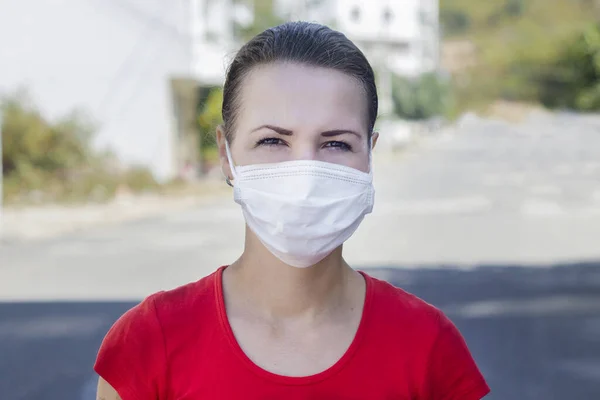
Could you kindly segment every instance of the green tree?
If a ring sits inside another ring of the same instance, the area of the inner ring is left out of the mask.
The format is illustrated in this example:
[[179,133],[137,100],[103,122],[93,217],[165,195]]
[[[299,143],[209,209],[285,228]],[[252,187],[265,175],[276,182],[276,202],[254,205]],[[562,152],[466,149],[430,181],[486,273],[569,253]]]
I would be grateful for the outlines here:
[[[466,42],[470,42],[476,50],[473,57],[474,62],[455,72],[456,102],[462,110],[469,108],[483,109],[496,99],[524,102],[539,102],[552,107],[566,107],[578,109],[592,109],[595,102],[595,80],[589,69],[593,45],[580,43],[576,44],[576,37],[581,34],[582,27],[600,21],[600,3],[596,0],[504,0],[498,1],[440,0],[440,17],[443,26],[449,26],[447,20],[451,18],[457,18],[459,23],[456,31],[446,30],[446,34],[457,35]],[[468,26],[460,25],[461,19],[470,21]],[[455,17],[462,13],[464,17]]]
[[395,114],[401,118],[405,119],[414,120],[427,119],[436,116],[445,115],[450,104],[451,96],[451,92],[449,82],[443,79],[438,75],[434,73],[429,73],[412,79],[395,76],[393,80],[392,93]]
[[451,8],[444,8],[440,10],[440,21],[444,35],[444,36],[449,37],[458,35],[463,34],[469,30],[471,25],[471,20],[468,14],[462,10]]
[[73,114],[54,124],[47,121],[31,103],[24,94],[17,94],[3,99],[1,108],[4,117],[3,124],[3,166],[5,175],[18,174],[33,170],[51,174],[77,168],[89,162],[89,140],[93,131],[92,126],[77,114]]
[[0,109],[3,115],[2,128],[2,158],[5,190],[4,194],[7,200],[27,201],[36,193],[35,199],[43,201],[83,201],[91,199],[98,201],[110,199],[120,184],[124,183],[134,191],[146,190],[157,186],[153,176],[147,169],[138,167],[123,171],[118,171],[110,167],[115,165],[107,161],[106,154],[93,153],[90,142],[95,130],[93,125],[80,114],[73,113],[56,122],[47,120],[24,93],[16,93],[0,99]]
[[513,17],[521,16],[524,12],[526,5],[525,0],[506,0],[504,8],[505,13],[510,16]]
[[216,142],[215,133],[218,125],[222,123],[222,117],[221,110],[223,98],[223,88],[217,87],[209,90],[206,98],[201,101],[201,108],[198,117],[198,126],[201,137],[201,141],[202,150],[213,148],[216,146]]
[[564,48],[556,62],[539,76],[538,80],[540,99],[545,105],[552,107],[564,107],[584,111],[595,111],[600,110],[600,23],[589,24],[582,33]]
[[242,42],[246,42],[266,29],[280,24],[284,22],[280,17],[276,15],[275,8],[275,0],[255,0],[252,2],[254,17],[253,23],[248,26],[236,26],[236,35]]

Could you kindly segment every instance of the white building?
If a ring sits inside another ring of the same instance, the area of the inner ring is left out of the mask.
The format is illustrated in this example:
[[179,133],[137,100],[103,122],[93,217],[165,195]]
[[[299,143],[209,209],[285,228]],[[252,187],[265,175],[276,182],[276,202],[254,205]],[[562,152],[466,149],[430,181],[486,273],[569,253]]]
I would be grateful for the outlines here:
[[408,77],[415,77],[424,73],[437,71],[439,63],[439,0],[278,0],[278,10],[284,18],[314,21],[332,26],[344,33],[361,48],[377,71],[380,79],[379,85],[382,113],[388,112],[390,108],[390,73]]
[[201,84],[222,84],[225,68],[225,55],[233,50],[232,7],[229,0],[0,0],[0,96],[25,88],[46,117],[55,119],[75,109],[85,110],[99,125],[95,145],[99,148],[111,148],[125,164],[141,164],[149,167],[160,180],[173,177],[197,150],[189,140],[194,110],[181,110],[185,97],[195,97],[192,89]]
[[242,2],[230,0],[189,0],[190,10],[190,23],[192,46],[192,74],[203,82],[220,86],[224,83],[226,69],[230,56],[232,56],[239,45],[234,39],[234,23],[249,24],[253,21],[251,1]]

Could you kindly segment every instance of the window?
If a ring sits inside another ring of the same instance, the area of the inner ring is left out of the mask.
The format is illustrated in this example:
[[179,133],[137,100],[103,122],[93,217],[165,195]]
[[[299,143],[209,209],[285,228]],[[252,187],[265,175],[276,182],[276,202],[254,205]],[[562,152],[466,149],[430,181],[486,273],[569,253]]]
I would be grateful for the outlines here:
[[406,42],[395,42],[397,43],[393,43],[390,47],[390,51],[395,55],[407,54],[411,52],[411,48],[410,43]]
[[420,10],[419,13],[419,18],[421,25],[426,26],[432,26],[434,23],[432,14],[424,10]]
[[359,22],[361,16],[361,12],[359,7],[353,7],[351,11],[351,19],[355,22]]
[[383,21],[385,24],[389,24],[393,19],[394,16],[392,10],[388,7],[386,7],[383,13]]

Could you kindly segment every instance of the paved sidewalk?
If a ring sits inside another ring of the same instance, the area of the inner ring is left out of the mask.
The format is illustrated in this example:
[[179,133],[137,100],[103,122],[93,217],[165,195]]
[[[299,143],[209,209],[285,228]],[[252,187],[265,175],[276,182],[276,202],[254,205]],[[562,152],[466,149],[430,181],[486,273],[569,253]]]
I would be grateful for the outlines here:
[[214,182],[209,182],[207,189],[213,191],[204,194],[162,195],[154,194],[121,196],[110,202],[106,203],[71,205],[47,205],[4,208],[0,229],[0,241],[9,242],[47,239],[71,233],[84,231],[97,227],[116,224],[173,213],[182,210],[222,201],[227,198],[230,191],[224,187],[220,187]]

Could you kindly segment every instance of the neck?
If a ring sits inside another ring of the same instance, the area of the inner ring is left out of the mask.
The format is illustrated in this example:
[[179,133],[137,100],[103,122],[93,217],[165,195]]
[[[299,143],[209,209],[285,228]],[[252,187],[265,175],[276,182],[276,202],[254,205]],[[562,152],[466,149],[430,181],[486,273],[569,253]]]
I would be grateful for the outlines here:
[[298,268],[287,265],[271,254],[251,231],[247,227],[245,250],[241,257],[226,270],[228,284],[231,290],[244,298],[246,304],[261,313],[265,318],[316,317],[343,304],[354,287],[362,283],[362,277],[348,266],[343,259],[341,246],[324,259],[315,265],[307,268]]

